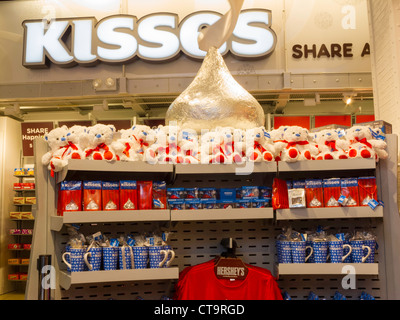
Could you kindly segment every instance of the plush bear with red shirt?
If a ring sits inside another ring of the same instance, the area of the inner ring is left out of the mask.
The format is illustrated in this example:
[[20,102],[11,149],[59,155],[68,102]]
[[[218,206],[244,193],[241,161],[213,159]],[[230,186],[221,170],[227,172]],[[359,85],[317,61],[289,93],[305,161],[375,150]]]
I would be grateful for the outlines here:
[[324,129],[313,134],[313,139],[317,146],[319,151],[319,153],[316,158],[316,160],[346,159],[348,158],[347,151],[349,144],[347,140],[339,138],[338,132],[334,129]]
[[68,149],[65,156],[69,159],[85,159],[85,155],[84,150],[87,146],[86,144],[87,140],[83,138],[87,135],[86,134],[88,129],[86,126],[77,125],[73,125],[73,126],[69,128],[66,137],[68,145]]
[[113,125],[97,124],[96,125],[89,127],[87,131],[88,147],[84,149],[85,154],[85,158],[91,160],[105,160],[109,161],[116,160],[120,160],[111,144],[115,141],[117,137],[116,130]]
[[[371,132],[370,127],[366,126],[356,125],[346,130],[345,138],[349,143],[348,154],[350,158],[373,158],[377,161],[380,159],[376,151],[380,151],[386,149],[386,142],[382,140],[378,139],[374,139]],[[383,153],[383,157],[387,156],[387,152],[385,156]]]
[[62,168],[68,164],[66,154],[70,148],[70,147],[67,141],[67,136],[68,130],[67,126],[63,126],[54,129],[44,136],[44,138],[48,144],[50,150],[42,156],[42,164],[49,167],[48,168],[51,172],[51,176],[54,176],[54,172],[58,172],[62,170]]
[[278,152],[281,151],[281,160],[288,162],[294,162],[304,160],[313,160],[318,155],[319,151],[314,142],[309,141],[309,133],[307,129],[299,126],[290,126],[285,128],[284,127],[283,139],[283,143],[280,145],[282,150],[277,150]]

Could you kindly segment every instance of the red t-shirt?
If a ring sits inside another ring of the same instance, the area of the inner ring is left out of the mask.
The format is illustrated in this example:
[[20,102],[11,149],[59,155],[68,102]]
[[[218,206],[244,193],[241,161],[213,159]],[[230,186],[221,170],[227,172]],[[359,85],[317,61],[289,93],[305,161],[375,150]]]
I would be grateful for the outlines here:
[[267,269],[265,269],[245,264],[248,268],[248,273],[245,279],[232,281],[228,279],[218,279],[214,272],[214,259],[205,263],[185,268],[181,273],[178,283],[176,285],[175,299],[178,300],[282,300],[281,293],[275,279]]

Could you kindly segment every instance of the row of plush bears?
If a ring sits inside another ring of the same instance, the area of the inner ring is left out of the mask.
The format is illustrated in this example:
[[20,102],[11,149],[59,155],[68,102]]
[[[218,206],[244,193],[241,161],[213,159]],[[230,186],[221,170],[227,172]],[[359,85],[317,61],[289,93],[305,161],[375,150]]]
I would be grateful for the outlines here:
[[327,129],[312,133],[303,127],[295,126],[285,126],[269,131],[262,127],[246,130],[237,129],[229,127],[221,127],[199,134],[190,129],[181,129],[176,126],[160,126],[153,128],[143,125],[136,125],[129,129],[116,130],[113,125],[96,124],[90,127],[76,125],[69,128],[64,126],[53,129],[44,137],[51,149],[42,157],[42,163],[50,169],[52,173],[59,171],[66,165],[69,159],[82,159],[116,161],[145,161],[152,164],[159,163],[241,163],[245,161],[283,161],[292,162],[304,160],[320,160],[358,158],[366,158],[383,159],[387,158],[386,143],[383,136],[377,133],[369,126],[354,126],[343,131],[332,129]]

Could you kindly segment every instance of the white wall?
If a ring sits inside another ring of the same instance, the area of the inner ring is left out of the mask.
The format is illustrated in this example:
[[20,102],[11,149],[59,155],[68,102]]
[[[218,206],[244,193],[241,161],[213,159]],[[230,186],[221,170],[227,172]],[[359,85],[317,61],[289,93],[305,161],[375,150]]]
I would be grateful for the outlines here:
[[396,0],[369,0],[368,3],[370,24],[371,42],[372,51],[371,60],[372,67],[375,117],[388,122],[392,124],[394,133],[400,134],[400,2]]

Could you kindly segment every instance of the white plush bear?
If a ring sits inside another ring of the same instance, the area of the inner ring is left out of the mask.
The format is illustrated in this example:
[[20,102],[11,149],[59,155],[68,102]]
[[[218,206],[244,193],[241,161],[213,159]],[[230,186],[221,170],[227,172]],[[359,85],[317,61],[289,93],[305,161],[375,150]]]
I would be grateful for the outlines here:
[[83,150],[87,147],[88,139],[86,140],[88,127],[84,126],[78,125],[74,125],[69,128],[67,134],[66,133],[67,142],[69,146],[66,155],[67,159],[85,159],[85,154]]
[[163,126],[159,127],[160,130],[156,133],[157,138],[156,138],[158,162],[163,163],[183,163],[184,159],[181,149],[178,143],[179,126],[170,125],[168,126]]
[[241,163],[245,160],[241,153],[237,152],[235,148],[234,133],[234,128],[230,127],[218,127],[215,131],[215,138],[214,136],[215,145],[213,149],[213,157],[212,162],[223,163],[227,164],[234,163]]
[[133,143],[137,144],[135,145],[134,149],[137,154],[140,160],[147,161],[146,157],[147,153],[146,150],[154,143],[155,139],[154,131],[148,126],[146,125],[134,125],[131,129],[132,133]]
[[199,148],[199,144],[197,132],[193,129],[181,129],[178,134],[178,146],[180,147],[183,158],[183,163],[192,164],[198,164],[200,159]]
[[262,161],[266,161],[270,162],[275,160],[275,149],[271,139],[268,138],[267,133],[264,127],[258,127],[253,129],[248,129],[246,132],[246,153],[248,161],[258,162]]
[[313,134],[313,140],[316,144],[318,148],[319,152],[315,160],[347,159],[348,157],[347,152],[349,144],[345,139],[340,139],[337,131],[333,129],[324,129]]
[[110,161],[119,159],[116,155],[115,151],[112,147],[113,142],[116,134],[116,128],[112,125],[97,124],[88,128],[88,132],[89,146],[84,150],[86,159],[95,160],[105,160]]
[[241,129],[237,129],[237,128],[233,130],[233,141],[234,145],[233,150],[234,153],[238,153],[242,158],[245,162],[246,158],[246,131]]
[[65,156],[69,148],[66,137],[68,132],[67,126],[62,126],[54,129],[44,136],[44,138],[47,142],[50,150],[42,156],[42,164],[49,167],[48,168],[51,172],[51,176],[54,177],[54,172],[58,172],[62,170],[63,167],[67,165],[68,162]]
[[311,160],[317,156],[319,152],[318,148],[316,147],[315,143],[309,141],[308,139],[309,133],[307,129],[302,127],[296,126],[291,126],[284,129],[284,133],[283,138],[285,146],[281,154],[281,161],[294,162],[302,160]]
[[386,139],[386,135],[382,128],[380,127],[369,127],[372,136],[373,142],[372,144],[375,151],[379,159],[386,159],[388,158],[388,154],[386,150],[385,150],[387,146]]
[[113,141],[111,145],[116,154],[116,157],[121,161],[138,161],[139,159],[138,151],[141,145],[135,140],[133,136],[133,132],[132,128],[129,129],[123,129],[119,130],[120,137],[117,141]]
[[[360,126],[356,125],[346,130],[346,138],[349,143],[349,150],[348,152],[349,158],[374,158],[377,162],[379,158],[375,150],[379,150],[379,153],[381,150],[385,151],[386,144],[383,140],[379,140],[373,139],[369,126]],[[383,157],[387,156],[387,152],[385,156],[383,153]]]
[[210,131],[206,132],[202,132],[201,136],[200,155],[200,160],[202,164],[215,163],[215,162],[220,163],[225,160],[224,158],[220,159],[215,158],[215,153],[220,150],[221,145],[222,141],[222,136],[216,132],[214,131]]
[[288,142],[284,140],[284,136],[285,130],[288,126],[280,126],[279,128],[271,130],[272,131],[267,131],[266,135],[272,142],[274,146],[275,152],[275,161],[281,161],[281,158],[282,152],[286,146]]

